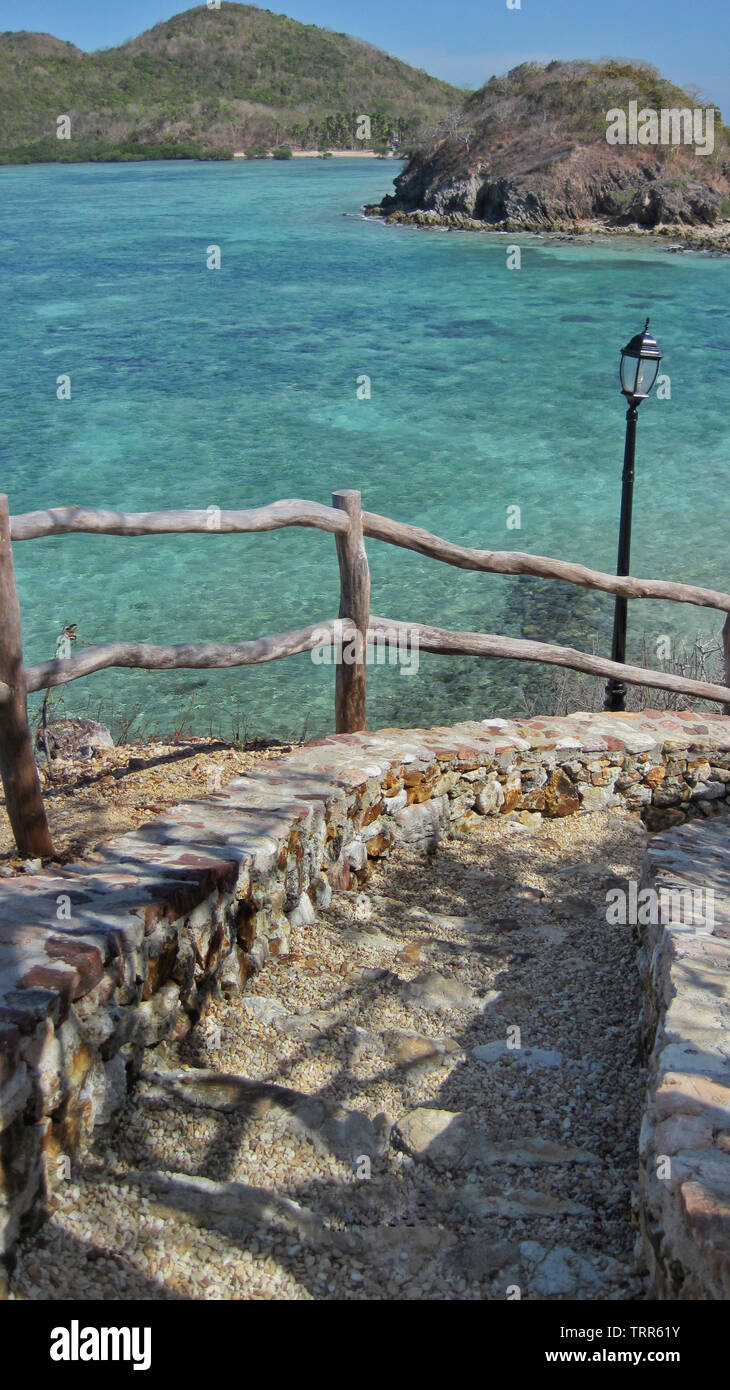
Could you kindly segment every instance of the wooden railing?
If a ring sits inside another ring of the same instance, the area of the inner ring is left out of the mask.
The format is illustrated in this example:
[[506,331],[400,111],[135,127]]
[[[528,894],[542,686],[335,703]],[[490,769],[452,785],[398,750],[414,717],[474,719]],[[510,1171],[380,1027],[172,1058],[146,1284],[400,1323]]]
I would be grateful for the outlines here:
[[[478,550],[454,544],[416,527],[362,510],[358,490],[333,492],[331,507],[307,500],[285,500],[246,510],[203,510],[130,513],[75,507],[58,508],[10,517],[7,497],[0,494],[0,767],[9,817],[20,853],[44,856],[53,854],[27,714],[27,693],[69,682],[109,666],[157,670],[177,668],[211,669],[263,663],[344,640],[360,640],[362,651],[379,639],[431,652],[540,662],[720,702],[730,710],[730,594],[675,582],[612,576],[580,565],[525,553]],[[125,536],[195,533],[209,535],[256,533],[291,526],[311,527],[334,534],[340,571],[340,616],[291,631],[242,642],[163,645],[118,641],[90,647],[81,653],[26,667],[23,661],[19,599],[15,581],[11,542],[79,532]],[[485,573],[518,574],[554,579],[624,597],[662,599],[716,609],[728,615],[723,627],[726,686],[615,662],[570,648],[495,635],[462,632],[378,617],[370,614],[370,574],[364,541],[367,536],[461,568]],[[335,731],[354,732],[366,728],[366,661],[335,664]]]

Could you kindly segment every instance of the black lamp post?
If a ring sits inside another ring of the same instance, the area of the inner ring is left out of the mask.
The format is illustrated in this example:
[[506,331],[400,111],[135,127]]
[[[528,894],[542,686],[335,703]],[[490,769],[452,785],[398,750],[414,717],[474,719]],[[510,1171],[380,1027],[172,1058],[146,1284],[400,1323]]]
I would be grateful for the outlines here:
[[[627,422],[624,461],[617,570],[618,577],[629,575],[636,433],[638,406],[648,396],[656,380],[662,356],[656,341],[648,332],[649,322],[648,317],[643,333],[637,334],[622,351],[620,366],[621,389],[628,401]],[[627,598],[616,596],[612,652],[612,660],[622,664],[625,660],[627,617]],[[604,707],[607,711],[621,711],[625,709],[626,683],[611,677],[607,683]]]

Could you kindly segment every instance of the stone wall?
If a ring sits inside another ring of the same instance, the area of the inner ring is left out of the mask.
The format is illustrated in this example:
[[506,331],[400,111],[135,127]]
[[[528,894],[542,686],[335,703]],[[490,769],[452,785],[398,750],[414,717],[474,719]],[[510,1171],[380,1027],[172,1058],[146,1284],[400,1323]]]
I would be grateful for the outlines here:
[[0,887],[0,1256],[10,1257],[21,1230],[42,1218],[45,1195],[92,1132],[118,1111],[147,1047],[187,1031],[198,1018],[212,988],[235,994],[269,956],[287,952],[291,925],[305,924],[329,905],[333,889],[347,891],[368,876],[368,865],[400,840],[429,849],[445,834],[465,831],[485,815],[513,815],[527,821],[621,806],[639,810],[652,830],[714,812],[725,804],[730,778],[730,718],[648,712],[641,715],[575,715],[567,719],[487,720],[428,730],[390,730],[322,739],[231,783],[204,800],[184,805],[130,834],[110,840],[82,862],[4,880]]
[[656,909],[640,927],[640,965],[644,981],[643,1030],[649,1069],[648,1092],[640,1139],[639,1203],[640,1253],[650,1275],[653,1294],[656,1298],[730,1300],[730,834],[726,817],[699,826],[689,825],[656,836],[648,845],[641,886],[654,892]]

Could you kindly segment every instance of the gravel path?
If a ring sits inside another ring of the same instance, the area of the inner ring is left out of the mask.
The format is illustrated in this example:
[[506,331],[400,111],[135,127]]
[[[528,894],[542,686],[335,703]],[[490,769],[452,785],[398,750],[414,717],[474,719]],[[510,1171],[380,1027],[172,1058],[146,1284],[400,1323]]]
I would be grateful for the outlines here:
[[364,893],[336,895],[330,912],[293,933],[293,954],[269,962],[242,999],[217,998],[187,1038],[154,1049],[112,1135],[102,1135],[51,1199],[52,1219],[21,1248],[10,1295],[22,1299],[454,1299],[640,1299],[646,1295],[632,1260],[631,1192],[637,1172],[638,1127],[645,1079],[637,1058],[639,991],[630,927],[610,926],[605,921],[605,891],[639,874],[646,833],[636,817],[616,811],[525,827],[513,820],[486,818],[467,838],[445,841],[430,858],[401,849],[373,872]]

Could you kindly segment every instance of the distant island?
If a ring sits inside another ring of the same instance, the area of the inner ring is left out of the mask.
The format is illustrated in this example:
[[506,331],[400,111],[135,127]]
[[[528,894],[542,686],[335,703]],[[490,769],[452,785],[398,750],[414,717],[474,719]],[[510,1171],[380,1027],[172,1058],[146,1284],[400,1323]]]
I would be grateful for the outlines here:
[[422,129],[439,121],[464,100],[464,91],[417,70],[362,41],[250,6],[228,3],[215,10],[202,5],[178,15],[119,47],[89,54],[51,35],[11,31],[0,34],[0,163],[67,162],[172,158],[231,158],[236,154],[266,155],[282,149],[322,151],[349,149],[383,154],[411,146]]
[[583,234],[590,232],[644,232],[679,237],[687,244],[730,251],[730,135],[715,108],[670,83],[648,64],[622,61],[524,63],[504,77],[493,77],[421,141],[395,183],[395,193],[365,211],[396,221],[460,228]]

